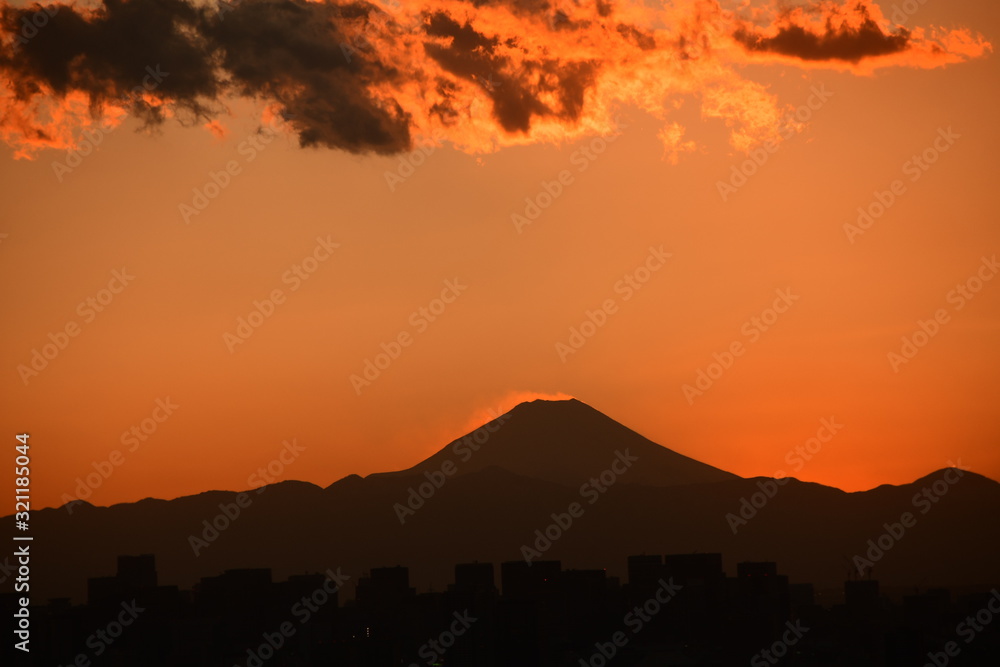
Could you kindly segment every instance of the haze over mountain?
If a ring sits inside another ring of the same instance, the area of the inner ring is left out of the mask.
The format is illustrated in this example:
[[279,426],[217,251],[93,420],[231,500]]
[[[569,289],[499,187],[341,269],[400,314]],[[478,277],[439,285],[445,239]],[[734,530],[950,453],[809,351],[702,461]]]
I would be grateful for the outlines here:
[[[642,553],[721,552],[730,575],[739,560],[774,561],[790,579],[834,588],[856,573],[853,562],[908,511],[916,521],[873,562],[875,575],[885,585],[916,586],[1000,585],[1000,530],[982,518],[1000,514],[1000,483],[965,470],[942,469],[910,484],[854,493],[790,479],[782,485],[767,478],[743,479],[661,447],[576,400],[523,403],[478,433],[479,449],[463,458],[458,443],[476,442],[477,433],[456,441],[409,470],[339,480],[325,489],[309,483],[287,481],[249,492],[215,491],[169,500],[150,499],[102,508],[83,503],[33,512],[32,526],[36,544],[45,546],[35,555],[32,590],[36,600],[62,596],[85,600],[87,577],[111,575],[117,554],[155,553],[162,583],[191,587],[200,578],[236,567],[271,567],[277,576],[341,567],[355,578],[370,567],[400,564],[411,567],[411,582],[421,590],[449,582],[455,562],[522,560],[525,545],[537,548],[537,534],[575,502],[584,510],[551,546],[541,549],[541,559],[562,559],[564,567],[605,568],[624,578],[626,555]],[[580,487],[621,461],[616,449],[634,459],[628,467],[620,463],[613,483],[585,497]],[[439,473],[450,460],[452,475]]]

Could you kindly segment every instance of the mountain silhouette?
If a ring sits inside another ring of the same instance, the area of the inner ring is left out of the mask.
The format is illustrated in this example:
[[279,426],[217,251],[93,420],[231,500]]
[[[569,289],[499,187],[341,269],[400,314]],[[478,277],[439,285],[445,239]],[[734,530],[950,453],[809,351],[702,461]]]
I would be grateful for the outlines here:
[[579,400],[539,400],[523,403],[486,425],[454,441],[423,461],[404,471],[370,474],[369,478],[398,477],[440,470],[447,461],[454,461],[457,475],[476,472],[495,466],[519,475],[575,486],[607,469],[618,453],[627,450],[642,463],[629,470],[628,483],[662,486],[716,482],[738,479],[735,475],[674,452],[642,436]]
[[[558,514],[577,502],[584,511],[542,554],[571,568],[605,568],[622,578],[629,554],[720,552],[730,575],[739,561],[775,561],[792,580],[838,589],[845,579],[858,576],[852,563],[908,511],[917,521],[874,562],[874,573],[885,586],[994,586],[1000,584],[1000,531],[981,518],[1000,514],[1000,483],[968,471],[940,470],[912,483],[855,493],[797,480],[743,479],[663,448],[578,401],[538,401],[520,405],[478,433],[480,447],[464,460],[458,440],[407,471],[346,477],[324,488],[306,482],[286,481],[246,492],[212,491],[170,500],[147,499],[103,508],[84,503],[32,512],[34,543],[45,546],[33,559],[32,597],[41,601],[55,596],[86,600],[87,577],[111,575],[118,554],[155,554],[161,581],[189,588],[203,578],[233,568],[272,568],[276,578],[339,567],[354,576],[379,565],[407,565],[417,589],[441,588],[452,579],[453,563],[517,561]],[[603,492],[584,496],[581,486],[610,468],[624,450],[635,459]],[[948,489],[932,503],[920,495],[936,485]],[[450,476],[440,472],[450,462]]]

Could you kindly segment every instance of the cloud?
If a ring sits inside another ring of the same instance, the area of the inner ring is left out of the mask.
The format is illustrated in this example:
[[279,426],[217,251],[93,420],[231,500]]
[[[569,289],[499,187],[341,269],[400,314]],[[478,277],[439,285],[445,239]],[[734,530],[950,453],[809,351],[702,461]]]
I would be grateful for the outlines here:
[[792,7],[773,5],[760,11],[755,21],[744,20],[734,32],[734,37],[750,54],[776,57],[781,62],[836,67],[867,75],[880,67],[896,66],[935,67],[979,57],[991,49],[990,44],[964,30],[939,31],[909,30],[900,26],[893,27],[885,18],[880,8],[867,0],[850,0],[843,5],[827,2]]
[[241,96],[266,99],[280,104],[292,117],[291,125],[298,132],[300,145],[343,149],[355,153],[371,152],[389,154],[407,149],[411,143],[409,114],[398,103],[377,96],[376,88],[408,75],[390,62],[383,61],[377,54],[357,52],[350,58],[341,46],[348,43],[348,37],[341,27],[357,23],[366,24],[374,7],[364,4],[343,5],[283,0],[245,0],[216,19],[207,20],[200,31],[214,48],[224,72],[228,73],[230,90]]
[[820,32],[813,32],[805,27],[793,23],[781,26],[773,36],[765,36],[758,32],[740,28],[735,34],[736,39],[753,51],[772,52],[808,60],[840,60],[856,63],[862,59],[905,51],[909,46],[910,32],[902,28],[895,34],[886,32],[870,18],[863,5],[858,5],[856,10],[862,17],[862,21],[854,26],[845,22],[835,25],[829,20]]
[[44,148],[71,148],[85,129],[96,124],[115,125],[131,114],[147,127],[170,120],[214,128],[232,100],[244,97],[281,113],[302,146],[384,155],[405,151],[435,135],[468,152],[486,152],[513,145],[565,141],[614,131],[623,108],[638,108],[662,121],[661,139],[671,157],[695,145],[670,116],[682,96],[699,99],[705,117],[720,118],[730,129],[730,144],[741,151],[778,136],[784,108],[765,86],[744,76],[738,66],[754,60],[803,67],[832,67],[866,73],[887,66],[935,67],[981,56],[991,45],[967,30],[937,31],[891,29],[878,7],[863,0],[843,6],[825,2],[791,9],[772,3],[729,13],[714,0],[681,0],[657,9],[638,2],[544,0],[377,0],[381,5],[359,0],[244,0],[206,5],[204,0],[95,0],[95,7],[55,4],[15,7],[0,3],[0,137],[23,158]]
[[218,120],[212,120],[204,124],[204,128],[208,131],[218,140],[224,140],[228,134],[227,128]]

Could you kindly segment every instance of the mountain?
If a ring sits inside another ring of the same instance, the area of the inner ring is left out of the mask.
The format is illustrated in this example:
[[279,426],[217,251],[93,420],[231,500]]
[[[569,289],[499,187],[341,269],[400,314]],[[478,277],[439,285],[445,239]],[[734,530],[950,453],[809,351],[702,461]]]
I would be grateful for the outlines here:
[[469,434],[450,443],[432,456],[404,471],[371,474],[369,478],[400,477],[440,470],[450,460],[456,465],[456,475],[467,474],[495,466],[516,474],[575,487],[606,470],[620,452],[628,451],[638,462],[627,474],[629,483],[659,486],[708,483],[738,479],[735,475],[679,454],[653,442],[576,399],[555,401],[537,400],[520,404],[512,410]]
[[[479,436],[481,448],[464,458],[455,441],[411,470],[361,477],[351,475],[325,488],[291,480],[244,493],[215,491],[169,500],[149,499],[102,508],[83,503],[33,512],[32,597],[39,602],[52,596],[85,600],[88,577],[112,575],[117,554],[155,554],[161,582],[189,588],[200,579],[232,568],[271,567],[277,580],[292,574],[341,568],[355,580],[370,567],[401,564],[410,567],[412,584],[421,590],[450,583],[455,562],[520,560],[525,546],[540,550],[540,558],[561,560],[566,568],[603,568],[624,579],[626,555],[644,553],[722,552],[727,573],[733,574],[738,561],[773,561],[794,581],[835,588],[855,573],[856,557],[869,558],[883,586],[1000,586],[1000,530],[982,518],[1000,514],[1000,484],[968,471],[940,470],[910,484],[854,493],[795,480],[743,479],[662,448],[578,401],[535,402],[518,406]],[[550,546],[536,540],[557,515],[565,514],[574,502],[583,510]],[[608,484],[607,474],[599,492],[590,481],[621,460],[616,450],[636,459]],[[914,518],[900,535],[899,526],[906,512]],[[448,461],[454,466],[451,476],[439,473]],[[879,541],[889,549],[870,551]]]

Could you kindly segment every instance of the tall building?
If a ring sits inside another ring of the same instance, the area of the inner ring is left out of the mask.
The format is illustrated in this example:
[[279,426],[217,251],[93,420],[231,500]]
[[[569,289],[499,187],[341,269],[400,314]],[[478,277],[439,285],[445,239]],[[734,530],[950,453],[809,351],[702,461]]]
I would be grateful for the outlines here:
[[667,577],[671,577],[677,582],[700,583],[704,584],[720,582],[724,577],[721,553],[696,553],[694,554],[676,554],[666,555],[664,569]]
[[561,566],[560,561],[536,561],[530,564],[524,561],[509,561],[501,564],[501,575],[502,593],[505,598],[529,598],[554,592],[558,589]]
[[879,581],[870,579],[847,580],[844,585],[845,599],[846,606],[851,610],[856,612],[873,610],[878,607],[879,595]]
[[409,586],[409,571],[407,567],[400,566],[373,568],[367,576],[359,579],[356,591],[356,598],[359,606],[371,609],[377,609],[400,605],[405,601],[415,596],[415,590]]
[[628,575],[628,583],[630,590],[638,592],[640,596],[645,595],[657,588],[659,579],[664,576],[663,559],[662,555],[634,555],[628,557],[627,565]]
[[151,554],[144,554],[136,556],[119,555],[117,559],[117,577],[128,586],[137,589],[144,589],[156,587],[158,580],[155,562],[155,556]]

